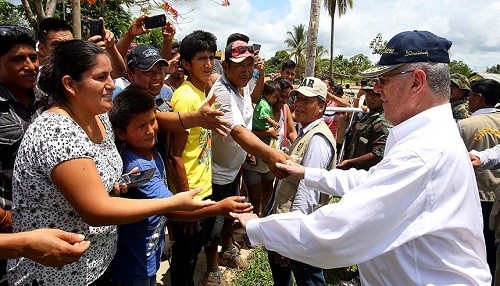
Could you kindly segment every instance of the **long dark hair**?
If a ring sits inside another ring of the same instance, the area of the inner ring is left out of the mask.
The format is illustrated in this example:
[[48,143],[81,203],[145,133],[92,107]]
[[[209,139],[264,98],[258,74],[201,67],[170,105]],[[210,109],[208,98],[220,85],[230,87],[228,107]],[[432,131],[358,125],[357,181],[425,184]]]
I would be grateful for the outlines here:
[[96,65],[97,61],[96,59],[98,55],[105,54],[104,50],[95,44],[87,41],[79,40],[68,40],[56,46],[52,54],[48,57],[47,64],[42,67],[38,85],[44,92],[50,95],[55,103],[66,102],[67,99],[62,81],[62,79],[65,75],[69,75],[74,81],[78,82],[82,79],[82,75],[91,69]]

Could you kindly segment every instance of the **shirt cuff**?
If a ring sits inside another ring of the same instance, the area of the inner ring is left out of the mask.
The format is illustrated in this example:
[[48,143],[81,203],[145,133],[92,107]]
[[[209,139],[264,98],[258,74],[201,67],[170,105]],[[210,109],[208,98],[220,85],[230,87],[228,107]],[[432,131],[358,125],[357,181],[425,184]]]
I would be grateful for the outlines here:
[[263,244],[261,239],[259,224],[260,219],[253,219],[248,221],[246,228],[246,232],[248,236],[251,245],[261,245]]
[[483,152],[480,152],[475,150],[471,150],[469,153],[478,157],[480,161],[480,165],[479,168],[481,169],[483,168],[485,164],[488,159],[486,155],[483,154]]

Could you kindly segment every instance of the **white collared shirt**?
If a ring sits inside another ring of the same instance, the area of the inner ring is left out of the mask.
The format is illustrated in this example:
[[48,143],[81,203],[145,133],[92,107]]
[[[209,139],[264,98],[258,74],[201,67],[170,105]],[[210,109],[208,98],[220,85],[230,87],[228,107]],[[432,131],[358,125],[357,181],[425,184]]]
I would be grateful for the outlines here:
[[331,194],[343,196],[339,203],[325,206],[309,215],[297,211],[249,221],[247,227],[247,233],[252,244],[260,244],[289,258],[323,268],[335,268],[358,264],[363,285],[490,285],[491,277],[486,259],[481,210],[475,178],[467,151],[457,130],[449,103],[426,110],[392,128],[388,137],[385,156],[380,163],[368,170],[334,170],[330,171],[306,168],[305,179],[307,186]]

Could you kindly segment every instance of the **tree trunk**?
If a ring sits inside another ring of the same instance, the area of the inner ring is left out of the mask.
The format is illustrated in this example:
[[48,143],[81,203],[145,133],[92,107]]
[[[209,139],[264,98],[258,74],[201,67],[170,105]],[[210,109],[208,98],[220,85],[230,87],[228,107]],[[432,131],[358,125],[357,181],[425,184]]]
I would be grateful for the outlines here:
[[311,0],[311,4],[310,19],[307,38],[306,53],[306,62],[305,77],[314,76],[315,64],[317,40],[320,15],[320,10],[321,4],[320,0]]
[[[49,17],[53,17],[57,4],[57,0],[47,0],[45,4],[45,9],[44,6],[44,0],[36,0],[32,1],[26,0],[21,0],[23,7],[24,11],[29,22],[34,31],[38,33],[38,22],[42,19]],[[32,9],[31,10],[31,5],[35,6],[34,7],[35,15]]]
[[332,8],[331,21],[330,41],[330,51],[329,75],[333,80],[333,60],[334,42],[334,19],[336,7],[336,5],[335,4]]
[[73,28],[73,35],[74,39],[81,39],[81,11],[80,0],[73,0],[72,2],[73,20],[72,18]]

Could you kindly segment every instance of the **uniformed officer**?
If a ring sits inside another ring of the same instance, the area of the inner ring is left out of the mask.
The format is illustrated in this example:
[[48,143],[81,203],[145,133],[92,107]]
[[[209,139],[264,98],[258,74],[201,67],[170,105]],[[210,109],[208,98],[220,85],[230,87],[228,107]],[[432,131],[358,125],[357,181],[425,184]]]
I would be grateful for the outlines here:
[[338,168],[345,169],[354,168],[367,170],[379,162],[382,158],[384,154],[385,145],[389,131],[392,126],[385,118],[384,111],[382,107],[382,101],[379,93],[374,92],[375,80],[370,80],[362,89],[366,94],[365,102],[370,111],[357,122],[353,125],[346,135],[348,136],[345,145],[346,150],[344,160],[338,166]]
[[471,91],[468,79],[464,76],[457,73],[451,74],[450,91],[450,101],[454,118],[456,121],[470,117],[470,113],[468,109],[467,97],[470,91]]

